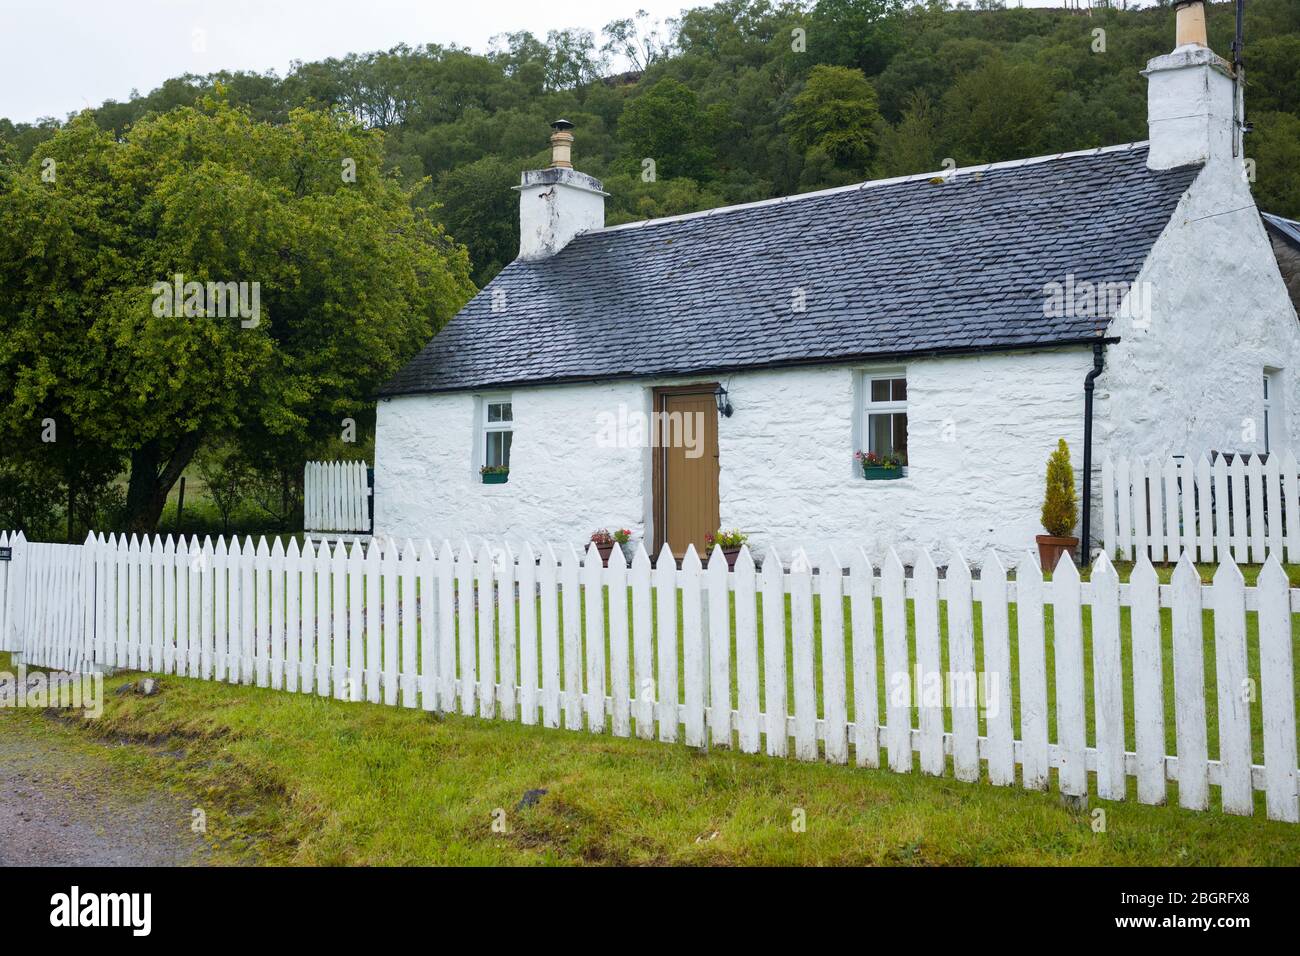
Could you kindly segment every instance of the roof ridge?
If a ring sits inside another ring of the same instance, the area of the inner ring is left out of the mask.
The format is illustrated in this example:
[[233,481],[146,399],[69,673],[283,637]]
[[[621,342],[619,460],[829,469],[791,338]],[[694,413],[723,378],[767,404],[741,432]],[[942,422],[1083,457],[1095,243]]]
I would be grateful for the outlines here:
[[868,181],[804,193],[724,206],[688,213],[642,220],[588,230],[575,237],[575,241],[585,236],[601,235],[613,232],[721,215],[737,211],[791,203],[834,195],[915,181],[929,180],[939,176],[947,177],[1034,165],[1060,160],[1140,149],[1150,146],[1148,140],[1110,146],[948,169]]

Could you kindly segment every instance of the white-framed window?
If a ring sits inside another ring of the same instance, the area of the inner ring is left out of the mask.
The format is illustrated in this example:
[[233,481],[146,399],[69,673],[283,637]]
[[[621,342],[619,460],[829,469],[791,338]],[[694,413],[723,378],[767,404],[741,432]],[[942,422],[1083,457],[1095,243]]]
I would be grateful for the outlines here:
[[883,458],[890,455],[900,455],[906,463],[908,418],[907,409],[907,379],[905,370],[894,370],[887,372],[864,373],[861,390],[862,402],[860,431],[862,451],[874,453]]
[[1283,395],[1281,377],[1281,370],[1273,368],[1265,368],[1262,377],[1264,419],[1263,420],[1263,438],[1266,454],[1277,448],[1280,452],[1285,443],[1283,439],[1285,420],[1282,402]]
[[514,426],[512,400],[510,394],[483,396],[480,401],[480,437],[478,450],[479,462],[482,467],[509,467]]

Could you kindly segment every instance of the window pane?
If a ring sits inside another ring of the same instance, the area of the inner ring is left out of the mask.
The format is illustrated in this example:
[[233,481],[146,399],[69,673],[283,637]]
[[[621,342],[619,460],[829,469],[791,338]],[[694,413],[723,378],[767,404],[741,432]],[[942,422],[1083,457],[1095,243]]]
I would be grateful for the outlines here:
[[890,380],[885,379],[871,380],[871,402],[886,402],[890,400]]
[[1268,375],[1265,375],[1263,379],[1263,386],[1264,398],[1267,400],[1269,397],[1269,389],[1270,379]]
[[487,418],[488,422],[500,422],[512,420],[512,403],[508,402],[496,402],[488,404],[487,411]]
[[886,414],[868,416],[869,450],[879,456],[887,455],[892,452],[891,422],[891,416]]
[[504,466],[509,467],[509,462],[512,433],[507,430],[487,433],[486,460],[487,466]]
[[907,413],[893,413],[868,415],[868,450],[880,456],[895,454],[906,455],[907,447]]
[[900,378],[892,380],[892,397],[894,401],[905,401],[907,397],[906,391],[906,379]]

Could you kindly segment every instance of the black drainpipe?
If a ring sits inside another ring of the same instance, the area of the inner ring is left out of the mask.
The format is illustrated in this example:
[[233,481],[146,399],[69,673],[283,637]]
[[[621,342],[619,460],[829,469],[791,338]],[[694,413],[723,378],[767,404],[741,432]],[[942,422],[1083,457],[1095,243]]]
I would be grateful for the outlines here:
[[1082,537],[1080,559],[1080,568],[1089,564],[1091,497],[1093,403],[1095,380],[1101,373],[1104,367],[1105,343],[1100,341],[1093,344],[1093,367],[1086,376],[1084,387],[1085,393],[1083,467],[1083,496]]

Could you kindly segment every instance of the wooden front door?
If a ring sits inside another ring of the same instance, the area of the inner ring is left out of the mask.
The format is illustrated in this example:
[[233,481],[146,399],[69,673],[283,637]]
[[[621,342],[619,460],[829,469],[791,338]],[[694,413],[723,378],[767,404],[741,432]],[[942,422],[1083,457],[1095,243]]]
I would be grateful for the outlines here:
[[656,555],[665,541],[679,560],[692,542],[702,560],[707,560],[706,536],[716,531],[719,525],[719,490],[718,421],[715,395],[716,385],[711,383],[683,387],[656,389],[655,394],[655,463],[654,476]]

